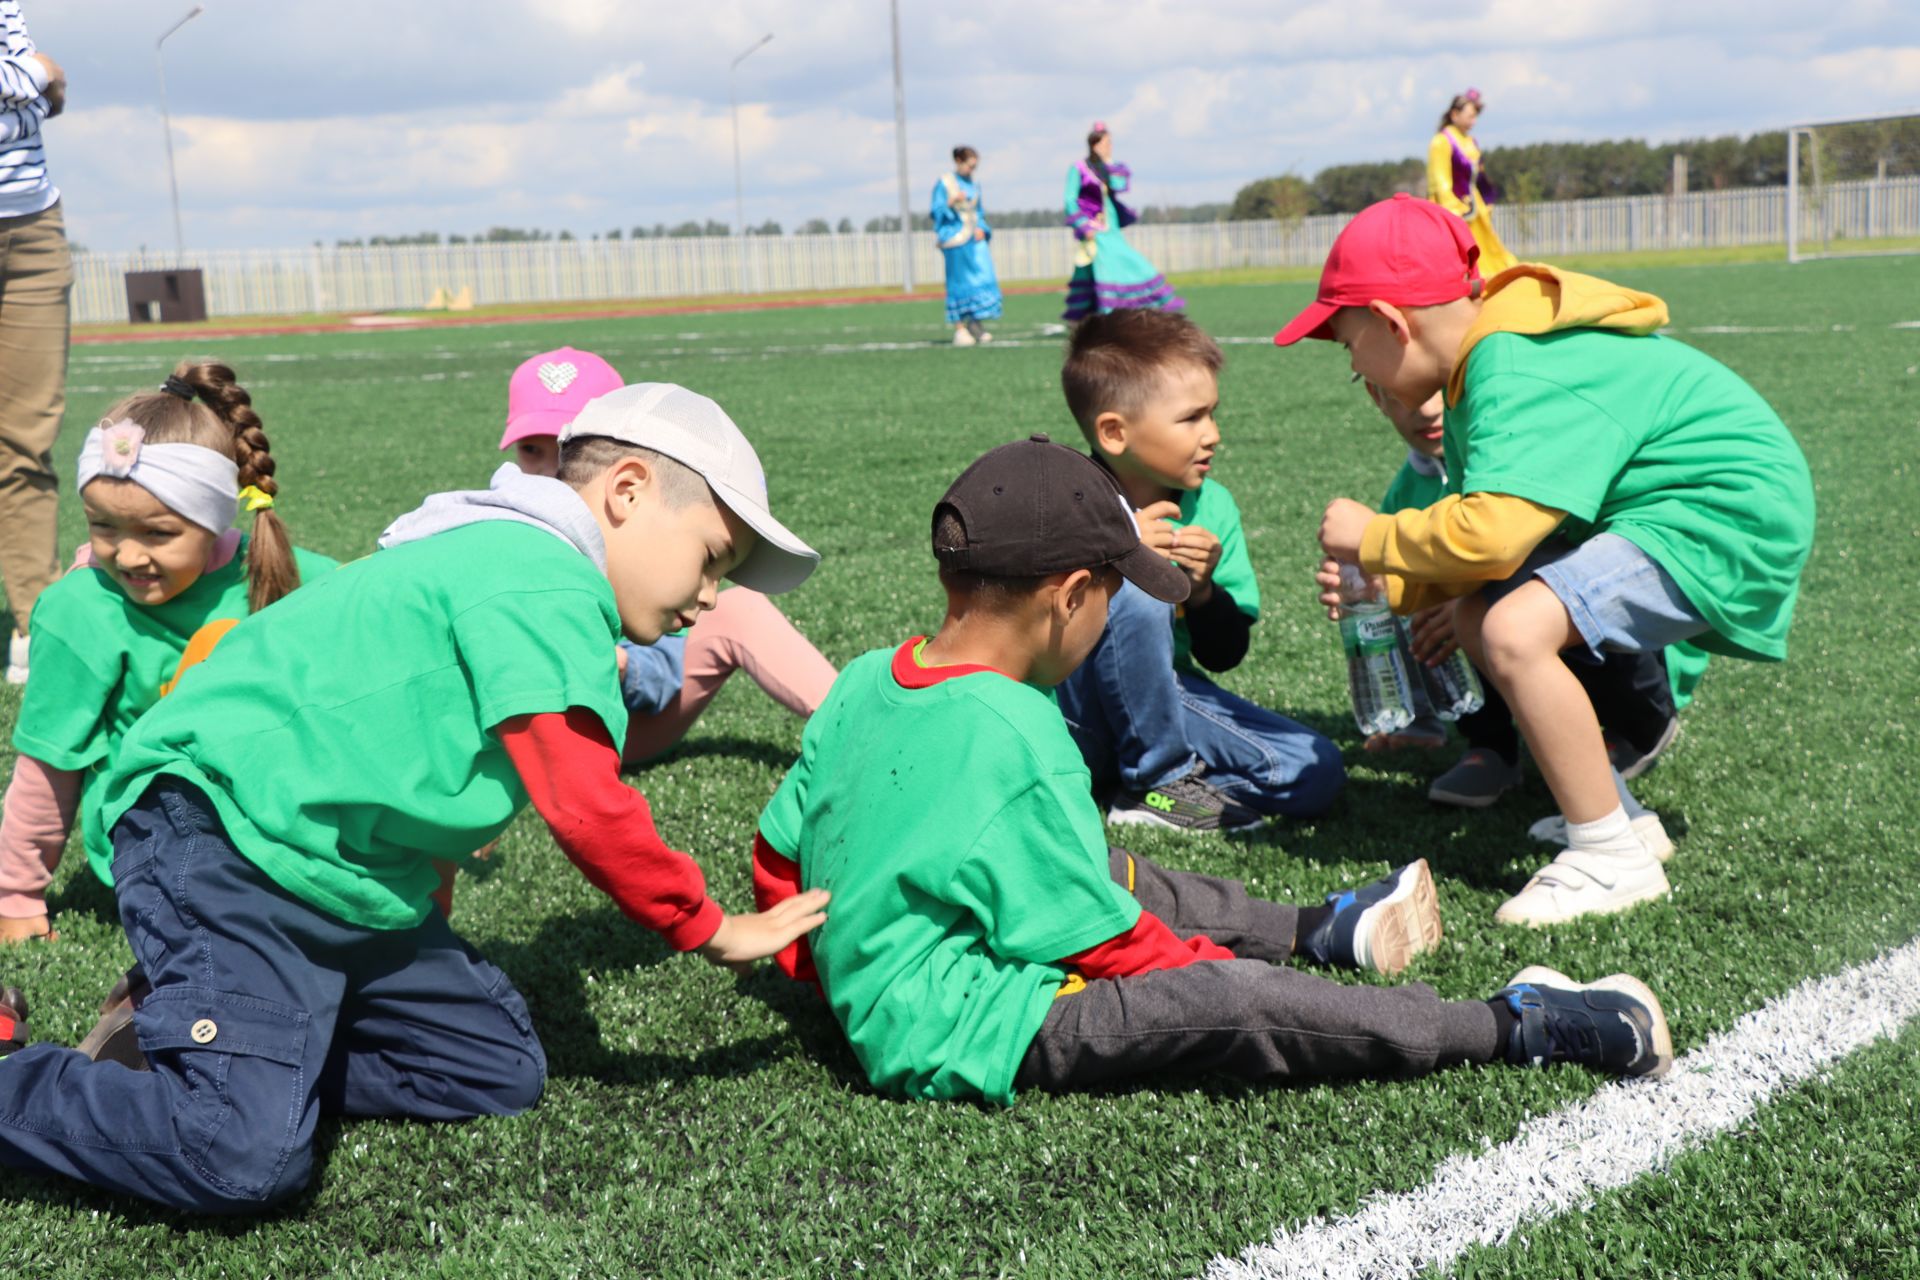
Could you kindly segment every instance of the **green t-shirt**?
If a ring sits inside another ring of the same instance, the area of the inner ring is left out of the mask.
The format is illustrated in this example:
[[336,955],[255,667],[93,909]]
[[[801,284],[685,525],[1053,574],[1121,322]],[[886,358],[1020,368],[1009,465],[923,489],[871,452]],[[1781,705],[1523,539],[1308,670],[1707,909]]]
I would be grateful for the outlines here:
[[1423,509],[1437,503],[1446,494],[1446,475],[1443,469],[1428,473],[1417,468],[1411,460],[1411,454],[1409,460],[1403,463],[1383,496],[1379,510],[1383,514],[1393,514],[1403,510]]
[[372,928],[409,928],[425,917],[437,878],[432,859],[463,859],[502,832],[528,796],[493,728],[511,717],[583,707],[603,720],[615,744],[624,741],[627,715],[619,696],[615,650],[620,628],[610,585],[588,557],[547,531],[510,521],[487,521],[380,551],[301,589],[232,632],[211,657],[130,732],[107,779],[106,821],[117,821],[159,774],[181,777],[207,793],[237,849],[289,893],[345,921]]
[[1751,387],[1715,360],[1671,338],[1571,329],[1539,336],[1496,333],[1480,341],[1468,356],[1461,399],[1445,416],[1445,449],[1450,492],[1505,493],[1568,512],[1562,533],[1575,542],[1602,531],[1626,537],[1666,570],[1713,629],[1695,639],[1701,649],[1747,658],[1781,660],[1814,525],[1814,493],[1804,456],[1779,417]]
[[832,892],[827,921],[808,938],[828,1004],[875,1088],[918,1098],[982,1098],[1009,1104],[1018,1068],[1069,969],[1060,960],[1123,934],[1138,921],[1139,905],[1111,879],[1102,818],[1091,797],[1089,774],[1050,693],[979,668],[925,671],[907,649],[871,651],[847,666],[804,731],[802,754],[761,816],[760,830],[771,845],[798,860],[803,886]]
[[[1179,519],[1169,522],[1178,527],[1197,525],[1213,533],[1221,541],[1221,555],[1212,577],[1215,587],[1228,591],[1239,610],[1257,622],[1260,605],[1259,592],[1237,504],[1226,487],[1206,477],[1199,488],[1181,494]],[[1191,638],[1182,609],[1176,609],[1174,625],[1176,668],[1191,671]]]
[[[210,623],[242,619],[248,615],[246,566],[247,540],[243,537],[233,558],[220,568],[201,576],[179,596],[153,607],[131,601],[104,570],[86,567],[67,573],[39,596],[31,620],[33,678],[27,685],[13,737],[14,749],[52,767],[84,775],[78,813],[88,865],[103,882],[112,885],[110,829],[100,813],[106,768],[132,724],[158,702],[194,636]],[[327,557],[297,549],[293,552],[303,585],[321,579],[338,565]]]

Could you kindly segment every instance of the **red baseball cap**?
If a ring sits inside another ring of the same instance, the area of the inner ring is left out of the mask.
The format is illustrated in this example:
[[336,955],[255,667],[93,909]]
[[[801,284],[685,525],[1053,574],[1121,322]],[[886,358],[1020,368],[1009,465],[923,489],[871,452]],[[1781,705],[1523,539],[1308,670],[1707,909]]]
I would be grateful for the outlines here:
[[1315,300],[1275,335],[1274,342],[1284,347],[1305,338],[1331,340],[1330,318],[1342,307],[1364,307],[1374,299],[1400,306],[1435,306],[1473,295],[1481,278],[1476,264],[1480,252],[1464,220],[1429,201],[1401,193],[1363,209],[1336,237],[1324,266]]

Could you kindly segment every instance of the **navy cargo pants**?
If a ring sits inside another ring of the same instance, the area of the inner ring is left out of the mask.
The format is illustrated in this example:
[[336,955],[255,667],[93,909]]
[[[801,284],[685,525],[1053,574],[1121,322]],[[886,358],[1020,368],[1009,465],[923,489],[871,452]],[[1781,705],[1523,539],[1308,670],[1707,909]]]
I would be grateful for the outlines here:
[[150,1072],[138,1072],[45,1043],[0,1059],[0,1163],[18,1169],[53,1172],[192,1212],[241,1212],[263,1208],[298,1192],[310,1179],[315,1122],[321,1113],[451,1120],[524,1111],[539,1099],[546,1061],[523,1001],[506,976],[456,936],[437,910],[413,930],[383,931],[347,924],[289,895],[234,849],[206,797],[189,785],[163,777],[116,826],[114,872],[121,923],[152,988],[134,1019]]

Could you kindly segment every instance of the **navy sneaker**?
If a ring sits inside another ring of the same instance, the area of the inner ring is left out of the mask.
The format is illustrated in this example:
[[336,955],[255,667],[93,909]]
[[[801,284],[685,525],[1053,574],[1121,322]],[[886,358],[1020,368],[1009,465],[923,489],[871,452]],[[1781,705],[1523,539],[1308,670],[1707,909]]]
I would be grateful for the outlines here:
[[1322,964],[1368,969],[1390,976],[1403,971],[1414,957],[1432,949],[1443,935],[1435,887],[1426,859],[1419,859],[1364,887],[1328,895],[1332,913],[1308,935],[1297,942],[1296,950]]
[[27,1003],[21,991],[16,987],[7,987],[0,991],[0,1057],[4,1057],[27,1046],[29,1033],[27,1023],[28,1012]]
[[1193,771],[1180,779],[1158,785],[1142,793],[1128,793],[1121,796],[1110,806],[1107,816],[1110,823],[1155,825],[1188,832],[1245,830],[1262,824],[1262,816],[1203,779],[1204,765],[1197,765]]
[[1520,971],[1494,998],[1504,1000],[1516,1019],[1505,1054],[1509,1064],[1542,1067],[1558,1062],[1573,1062],[1610,1075],[1656,1078],[1665,1074],[1674,1060],[1670,1035],[1662,1007],[1648,986],[1627,974],[1616,974],[1588,984],[1575,983],[1563,974],[1543,966],[1531,966]]

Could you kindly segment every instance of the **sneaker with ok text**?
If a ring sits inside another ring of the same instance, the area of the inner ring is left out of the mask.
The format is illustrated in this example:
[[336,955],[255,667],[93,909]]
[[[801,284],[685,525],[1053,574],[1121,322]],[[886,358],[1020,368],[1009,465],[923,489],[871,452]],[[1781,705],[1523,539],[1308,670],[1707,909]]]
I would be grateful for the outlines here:
[[1241,830],[1259,825],[1262,820],[1259,814],[1204,780],[1202,767],[1175,781],[1160,784],[1141,793],[1125,793],[1111,805],[1107,816],[1109,822],[1124,825],[1156,825],[1182,831],[1199,832]]
[[1443,932],[1434,882],[1426,859],[1418,859],[1370,885],[1327,895],[1332,914],[1297,943],[1297,952],[1322,964],[1371,970],[1390,976],[1402,972],[1414,957],[1436,947]]
[[1568,1061],[1611,1075],[1654,1078],[1664,1075],[1672,1065],[1673,1051],[1669,1029],[1658,998],[1641,980],[1617,973],[1588,984],[1575,983],[1564,974],[1543,966],[1529,966],[1518,973],[1493,999],[1503,1000],[1516,1019],[1505,1048],[1506,1061],[1514,1065],[1540,1067]]

